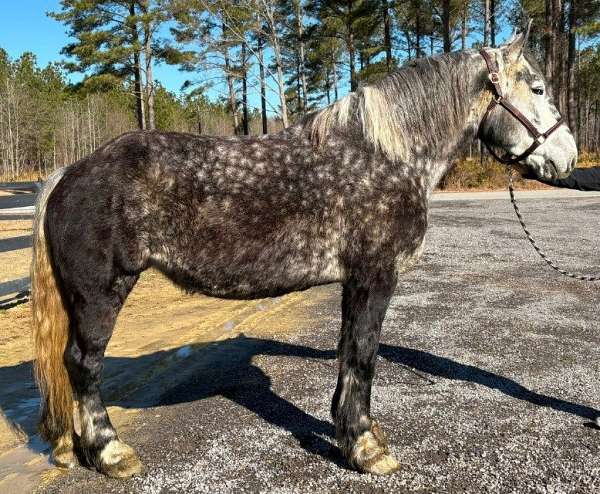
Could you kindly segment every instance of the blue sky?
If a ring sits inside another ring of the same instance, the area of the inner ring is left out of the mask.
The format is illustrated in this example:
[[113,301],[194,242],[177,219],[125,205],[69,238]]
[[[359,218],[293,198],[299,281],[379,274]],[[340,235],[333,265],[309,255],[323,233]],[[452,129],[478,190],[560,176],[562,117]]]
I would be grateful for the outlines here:
[[[64,57],[60,54],[61,48],[70,42],[64,25],[48,17],[45,12],[60,10],[60,0],[4,0],[0,20],[0,47],[6,50],[12,58],[16,58],[26,51],[31,51],[36,55],[40,66],[45,66],[50,62],[61,61]],[[155,78],[170,90],[178,92],[184,81],[189,78],[189,74],[183,74],[173,67],[160,65],[155,68]],[[70,76],[70,80],[78,80],[80,76]]]

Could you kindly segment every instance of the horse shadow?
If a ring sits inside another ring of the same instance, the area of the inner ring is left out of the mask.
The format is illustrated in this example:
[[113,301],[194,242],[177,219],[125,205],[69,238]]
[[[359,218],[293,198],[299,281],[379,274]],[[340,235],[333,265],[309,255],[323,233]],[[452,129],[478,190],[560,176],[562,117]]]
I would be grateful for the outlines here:
[[[331,421],[315,417],[273,391],[273,379],[252,361],[257,356],[293,357],[317,361],[329,366],[333,382],[336,374],[335,351],[318,349],[291,343],[240,335],[234,338],[195,347],[190,345],[136,357],[106,357],[105,362],[103,393],[106,404],[127,408],[148,408],[194,402],[216,396],[222,396],[262,418],[265,422],[289,432],[303,449],[312,454],[318,455],[345,467],[345,463],[338,449],[332,446],[335,430]],[[495,390],[515,399],[594,421],[600,414],[595,408],[533,391],[511,379],[484,369],[424,351],[382,343],[379,349],[379,356],[393,364],[439,378],[469,382]],[[35,433],[36,410],[39,403],[38,393],[33,383],[31,361],[12,366],[0,367],[0,412],[14,428],[28,435],[32,449],[39,448]],[[145,375],[143,382],[135,382],[135,375]]]

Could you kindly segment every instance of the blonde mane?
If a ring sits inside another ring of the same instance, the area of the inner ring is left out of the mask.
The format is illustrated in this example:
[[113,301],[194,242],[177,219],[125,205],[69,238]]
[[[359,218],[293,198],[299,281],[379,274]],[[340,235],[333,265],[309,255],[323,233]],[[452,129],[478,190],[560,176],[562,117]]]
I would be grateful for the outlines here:
[[309,124],[309,132],[312,140],[318,144],[324,143],[333,128],[343,128],[356,118],[360,125],[365,139],[376,151],[380,151],[393,161],[407,159],[407,152],[398,123],[391,109],[391,103],[377,87],[367,86],[359,89],[356,93],[351,93],[333,104],[317,112]]
[[473,63],[475,52],[446,54],[438,57],[413,61],[410,65],[396,71],[377,83],[363,87],[325,108],[312,114],[304,120],[304,126],[313,142],[321,146],[336,128],[340,129],[353,125],[359,127],[367,144],[393,161],[408,161],[414,155],[425,153],[435,153],[441,142],[455,141],[462,130],[467,119],[485,87],[485,80],[481,78],[482,63]]

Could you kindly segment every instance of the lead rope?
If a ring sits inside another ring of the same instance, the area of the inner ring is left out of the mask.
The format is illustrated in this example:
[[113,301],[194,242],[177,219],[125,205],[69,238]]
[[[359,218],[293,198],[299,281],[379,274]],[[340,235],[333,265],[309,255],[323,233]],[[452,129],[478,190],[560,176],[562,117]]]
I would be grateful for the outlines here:
[[529,232],[525,224],[522,216],[516,202],[514,194],[512,169],[510,170],[508,176],[508,186],[510,195],[510,199],[515,211],[517,217],[525,233],[527,238],[540,257],[553,269],[563,275],[578,280],[591,282],[600,281],[600,277],[596,276],[590,276],[569,272],[564,270],[559,267],[550,259],[547,256],[540,248]]

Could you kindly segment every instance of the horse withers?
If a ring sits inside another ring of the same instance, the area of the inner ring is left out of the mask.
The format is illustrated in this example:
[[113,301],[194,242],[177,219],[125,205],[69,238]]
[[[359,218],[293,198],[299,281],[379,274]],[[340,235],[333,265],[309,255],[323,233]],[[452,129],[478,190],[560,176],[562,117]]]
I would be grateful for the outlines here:
[[[496,97],[483,56],[473,50],[416,61],[372,85],[368,85],[277,134],[263,137],[212,137],[160,132],[131,132],[109,142],[89,156],[51,176],[39,198],[36,211],[32,284],[36,378],[42,394],[41,434],[53,447],[54,462],[67,467],[75,464],[74,446],[85,464],[113,477],[126,477],[143,471],[135,451],[117,437],[101,398],[100,383],[104,353],[119,312],[142,271],[155,266],[182,288],[217,297],[246,299],[274,296],[336,281],[343,285],[341,335],[338,346],[339,374],[331,408],[339,447],[351,466],[366,473],[389,474],[398,468],[380,427],[370,414],[370,396],[382,323],[399,275],[419,258],[427,225],[428,203],[431,192],[449,168],[462,143],[477,133],[492,148],[516,157],[532,144],[530,132],[499,105],[490,111],[479,129],[487,104]],[[487,50],[497,67],[502,94],[534,124],[547,129],[559,118],[538,67],[523,55],[526,34],[500,48]],[[562,125],[518,165],[523,172],[546,178],[566,176],[576,161],[576,145],[567,127]],[[74,412],[80,427],[74,432]]]

